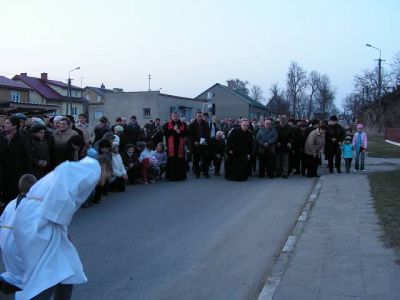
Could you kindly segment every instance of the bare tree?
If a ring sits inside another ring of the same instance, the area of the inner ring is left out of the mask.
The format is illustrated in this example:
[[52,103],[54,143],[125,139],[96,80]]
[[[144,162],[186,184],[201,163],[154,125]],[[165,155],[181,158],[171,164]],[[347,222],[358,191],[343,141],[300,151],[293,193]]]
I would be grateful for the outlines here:
[[317,87],[317,97],[316,95],[317,104],[319,107],[320,112],[327,113],[331,113],[335,110],[337,110],[334,103],[335,95],[336,91],[335,91],[334,87],[332,87],[329,77],[325,74],[320,76],[319,83]]
[[296,62],[291,62],[287,75],[287,88],[286,86],[287,99],[290,104],[290,111],[293,117],[299,117],[305,115],[304,109],[305,107],[304,103],[305,97],[305,90],[307,87],[307,74],[305,70]]
[[283,90],[279,88],[278,83],[274,83],[271,87],[270,89],[271,95],[267,104],[267,108],[270,114],[274,116],[278,116],[284,114],[289,115],[289,104],[285,98],[285,94]]
[[308,80],[308,88],[309,94],[308,92],[307,115],[310,118],[315,110],[315,104],[316,100],[315,98],[318,91],[318,88],[320,84],[320,74],[316,71],[314,70],[309,73]]
[[393,63],[391,65],[392,69],[392,73],[393,79],[395,85],[400,85],[400,51],[396,53],[393,59]]
[[263,91],[261,87],[257,85],[253,85],[250,90],[250,97],[259,102],[263,104],[265,104],[265,98],[263,94]]
[[228,85],[228,87],[244,95],[248,96],[249,94],[249,90],[246,86],[250,83],[247,81],[243,81],[237,78],[235,79],[231,79],[226,81]]

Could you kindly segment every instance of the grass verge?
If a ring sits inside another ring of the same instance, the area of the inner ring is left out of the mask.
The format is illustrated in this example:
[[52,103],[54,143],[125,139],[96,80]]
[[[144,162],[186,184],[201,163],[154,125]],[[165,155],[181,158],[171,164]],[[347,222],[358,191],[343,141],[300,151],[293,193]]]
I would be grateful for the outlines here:
[[375,209],[378,215],[384,230],[384,241],[386,245],[395,248],[396,252],[400,255],[400,181],[400,170],[394,170],[396,171],[391,171],[375,173],[370,173],[368,176],[370,182],[371,190],[374,201]]
[[384,137],[382,136],[371,136],[369,137],[368,138],[368,156],[372,157],[389,158],[400,158],[400,147],[388,143],[384,141]]

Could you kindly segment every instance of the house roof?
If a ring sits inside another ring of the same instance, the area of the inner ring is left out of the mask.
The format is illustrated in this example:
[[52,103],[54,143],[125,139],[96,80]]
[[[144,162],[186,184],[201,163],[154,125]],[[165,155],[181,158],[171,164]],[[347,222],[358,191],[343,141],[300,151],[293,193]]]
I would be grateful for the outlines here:
[[86,86],[85,89],[88,89],[92,91],[101,96],[104,96],[108,93],[112,93],[114,91],[109,89],[104,89],[96,87]]
[[217,83],[205,91],[203,92],[198,96],[195,98],[199,98],[200,96],[201,95],[210,90],[216,86],[218,86],[230,92],[242,100],[246,102],[252,106],[255,107],[261,108],[266,110],[266,106],[263,105],[252,98],[237,91],[219,83]]
[[204,101],[204,99],[194,98],[185,97],[172,95],[163,93],[159,93],[160,96],[168,97],[177,99],[182,100],[190,100],[197,101],[201,102],[199,101]]
[[[64,88],[68,89],[66,88],[68,88],[68,84],[61,81],[51,80],[46,80],[43,82],[54,85]],[[84,90],[82,88],[72,85],[71,84],[71,88],[80,90]]]
[[23,83],[21,82],[15,81],[3,76],[0,76],[0,87],[4,87],[8,88],[26,90],[30,90],[31,88]]
[[[60,94],[45,83],[47,82],[50,84],[54,84],[54,82],[56,82],[61,83],[57,81],[47,80],[46,81],[39,79],[41,78],[32,77],[24,75],[15,75],[12,80],[19,80],[23,82],[25,84],[33,89],[45,98],[50,100],[54,100],[65,101],[69,98]],[[87,102],[84,99],[71,97],[69,100]]]

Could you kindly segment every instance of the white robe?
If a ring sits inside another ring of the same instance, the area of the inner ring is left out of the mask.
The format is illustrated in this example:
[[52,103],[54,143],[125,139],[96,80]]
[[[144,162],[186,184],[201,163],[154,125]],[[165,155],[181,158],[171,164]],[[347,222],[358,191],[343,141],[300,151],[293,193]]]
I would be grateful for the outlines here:
[[16,214],[16,206],[17,200],[15,199],[8,204],[0,218],[0,247],[4,264],[5,266],[6,272],[3,272],[0,276],[6,280],[9,283],[20,288],[22,288],[24,272],[24,265],[19,254],[14,241],[14,222]]
[[67,229],[74,214],[93,190],[99,181],[101,170],[99,163],[94,159],[87,157],[78,162],[65,162],[60,165],[52,172],[48,174],[36,183],[30,190],[23,202],[19,205],[14,224],[14,236],[16,245],[25,267],[23,290],[16,293],[16,300],[25,300],[30,299],[45,290],[59,283],[70,284],[79,284],[87,281],[78,253],[68,237]]

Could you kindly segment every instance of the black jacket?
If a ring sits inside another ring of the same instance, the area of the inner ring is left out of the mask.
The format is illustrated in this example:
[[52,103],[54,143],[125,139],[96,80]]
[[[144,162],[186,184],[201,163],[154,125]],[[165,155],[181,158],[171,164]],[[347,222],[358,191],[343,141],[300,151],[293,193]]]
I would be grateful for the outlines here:
[[203,120],[201,120],[200,125],[197,121],[198,120],[195,121],[189,125],[189,137],[191,142],[191,146],[193,147],[195,142],[200,142],[200,138],[204,138],[207,144],[209,145],[210,141],[210,131],[209,126],[207,122]]

